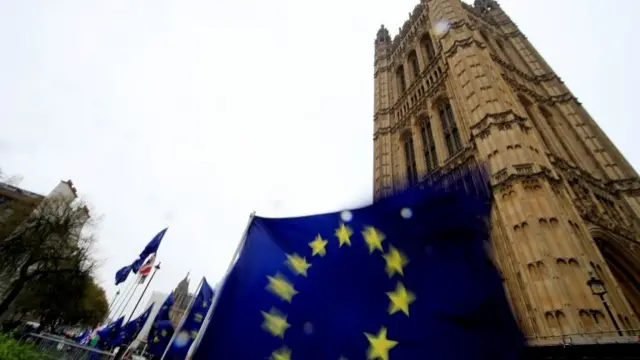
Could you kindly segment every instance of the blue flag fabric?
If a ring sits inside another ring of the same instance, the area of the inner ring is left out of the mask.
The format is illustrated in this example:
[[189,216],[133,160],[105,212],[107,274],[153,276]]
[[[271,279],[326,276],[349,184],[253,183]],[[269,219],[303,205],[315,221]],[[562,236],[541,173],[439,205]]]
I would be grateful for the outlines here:
[[253,218],[239,257],[222,286],[220,297],[193,359],[227,359],[231,353],[234,359],[383,359],[440,359],[509,360],[518,358],[525,344],[505,298],[501,278],[484,249],[489,240],[488,223],[492,203],[487,174],[482,167],[472,168],[434,180],[360,209],[320,215],[283,219]]
[[139,257],[131,266],[134,273],[137,273],[139,269],[147,258],[152,254],[156,253],[165,234],[168,229],[169,228],[165,228],[157,234],[156,234],[152,240],[148,243],[140,254]]
[[115,321],[106,326],[100,330],[98,330],[96,334],[97,334],[99,338],[99,343],[103,346],[101,347],[108,346],[112,346],[114,342],[117,338],[122,326],[124,319],[124,315]]
[[132,269],[131,265],[127,265],[129,266],[125,266],[116,272],[115,279],[115,284],[116,286],[124,282],[127,278]]
[[126,345],[132,342],[138,334],[144,325],[147,321],[153,308],[153,302],[147,310],[146,310],[139,316],[137,318],[130,321],[125,325],[121,329],[114,343],[117,346],[121,346]]
[[163,355],[174,333],[174,329],[172,324],[170,320],[162,320],[154,323],[153,327],[150,332],[146,351],[147,352],[152,355],[159,358]]
[[171,293],[165,300],[162,306],[158,311],[155,318],[148,335],[147,342],[148,345],[147,352],[155,356],[162,356],[169,343],[170,340],[174,332],[174,330],[169,317],[170,311],[175,301],[173,293]]
[[134,274],[137,273],[140,268],[143,264],[146,259],[147,258],[137,258],[130,266],[131,270]]
[[115,285],[118,285],[126,280],[130,272],[136,274],[147,258],[152,254],[157,253],[158,249],[163,238],[168,228],[165,228],[157,234],[154,237],[145,247],[136,260],[130,265],[125,266],[117,271],[115,277]]
[[91,337],[91,332],[90,330],[86,330],[82,332],[82,333],[72,339],[82,345],[86,345],[89,341]]
[[177,333],[167,352],[166,359],[184,359],[191,345],[198,334],[211,304],[214,294],[212,287],[207,282],[204,278],[201,287],[193,302],[193,305],[186,316],[185,320],[179,329],[176,329]]
[[165,320],[169,320],[170,318],[169,317],[171,309],[175,301],[175,297],[173,293],[173,291],[165,300],[162,306],[159,310],[154,321]]

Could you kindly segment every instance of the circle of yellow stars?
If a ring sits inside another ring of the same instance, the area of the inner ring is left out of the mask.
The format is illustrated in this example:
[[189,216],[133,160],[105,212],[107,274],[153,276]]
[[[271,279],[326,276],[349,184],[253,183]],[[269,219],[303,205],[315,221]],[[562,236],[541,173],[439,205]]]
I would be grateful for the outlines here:
[[[388,245],[388,252],[384,252],[383,246],[386,236],[379,230],[372,226],[365,226],[361,233],[370,255],[380,252],[385,262],[385,270],[389,278],[404,276],[404,269],[410,262],[406,255],[392,245]],[[388,338],[387,329],[383,325],[376,334],[363,333],[369,343],[367,354],[367,360],[389,360],[389,353],[399,342]],[[400,312],[409,317],[411,304],[417,299],[411,291],[407,290],[401,281],[397,281],[395,289],[386,292],[389,302],[388,312],[390,316]],[[262,328],[273,336],[284,340],[286,331],[292,326],[287,322],[287,315],[273,307],[267,311],[261,311],[263,319]],[[287,303],[291,303],[294,296],[299,293],[291,282],[279,272],[272,276],[267,276],[267,283],[266,290]],[[296,253],[286,254],[285,265],[297,276],[307,277],[312,265],[307,258]],[[354,232],[346,223],[340,222],[334,233],[340,248],[344,246],[351,246]],[[317,257],[321,258],[326,255],[329,240],[323,238],[320,233],[308,244],[311,250],[311,258]],[[292,350],[284,346],[272,351],[269,360],[292,360]],[[338,360],[347,360],[344,356]]]

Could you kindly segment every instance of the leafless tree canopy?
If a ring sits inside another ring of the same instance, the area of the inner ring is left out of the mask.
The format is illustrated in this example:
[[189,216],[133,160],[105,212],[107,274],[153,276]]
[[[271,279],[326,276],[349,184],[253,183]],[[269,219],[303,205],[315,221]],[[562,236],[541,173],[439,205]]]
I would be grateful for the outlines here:
[[91,273],[95,266],[95,262],[92,256],[92,250],[95,239],[91,231],[92,223],[87,206],[80,201],[72,201],[64,197],[47,197],[19,223],[11,223],[3,225],[16,226],[12,229],[4,226],[5,230],[0,232],[0,275],[7,279],[11,279],[9,289],[0,303],[0,317],[8,310],[9,306],[18,295],[27,282],[46,276],[50,277],[55,275],[66,276],[73,274]]

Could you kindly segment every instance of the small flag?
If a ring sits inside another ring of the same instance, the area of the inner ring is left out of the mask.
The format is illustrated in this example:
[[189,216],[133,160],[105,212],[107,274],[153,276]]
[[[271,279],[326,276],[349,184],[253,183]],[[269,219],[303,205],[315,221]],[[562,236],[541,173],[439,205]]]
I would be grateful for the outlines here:
[[155,261],[155,254],[152,254],[147,260],[140,268],[138,273],[139,277],[139,284],[143,284],[148,276],[151,272]]
[[166,232],[169,228],[165,228],[157,234],[154,237],[145,247],[136,260],[131,264],[123,267],[116,272],[115,279],[115,284],[118,285],[126,280],[130,272],[137,273],[141,267],[145,262],[151,255],[155,255]]
[[91,331],[89,330],[85,330],[79,335],[73,338],[75,341],[82,345],[84,345],[88,344],[88,343],[91,338]]
[[127,265],[116,272],[115,279],[115,284],[116,286],[125,281],[126,281],[127,278],[132,269],[131,265]]
[[118,335],[121,330],[122,324],[124,320],[124,315],[115,321],[109,324],[103,328],[97,331],[96,334],[99,339],[98,341],[101,347],[105,348],[113,345],[114,341],[117,339]]
[[153,304],[151,304],[147,310],[146,310],[139,316],[136,319],[132,320],[122,327],[115,341],[115,346],[122,346],[130,343],[138,334],[146,322],[153,308]]
[[152,240],[148,243],[140,254],[138,259],[132,264],[132,272],[137,273],[143,261],[151,255],[156,253],[165,234],[168,228],[166,228],[156,234]]

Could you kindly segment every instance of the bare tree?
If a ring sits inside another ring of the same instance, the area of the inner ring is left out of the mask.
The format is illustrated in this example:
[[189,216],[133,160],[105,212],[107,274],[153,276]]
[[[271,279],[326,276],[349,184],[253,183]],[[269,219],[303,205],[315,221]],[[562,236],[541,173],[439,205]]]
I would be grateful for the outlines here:
[[68,274],[90,273],[95,268],[95,262],[90,254],[95,240],[90,231],[90,218],[87,206],[81,202],[65,197],[59,196],[45,198],[25,219],[13,229],[5,233],[6,237],[0,238],[0,274],[4,274],[5,278],[9,279],[9,285],[4,297],[0,302],[0,317],[3,316],[28,282],[46,277]]
[[22,176],[16,175],[12,175],[10,176],[5,173],[0,168],[0,182],[3,182],[10,185],[16,186],[23,180]]

